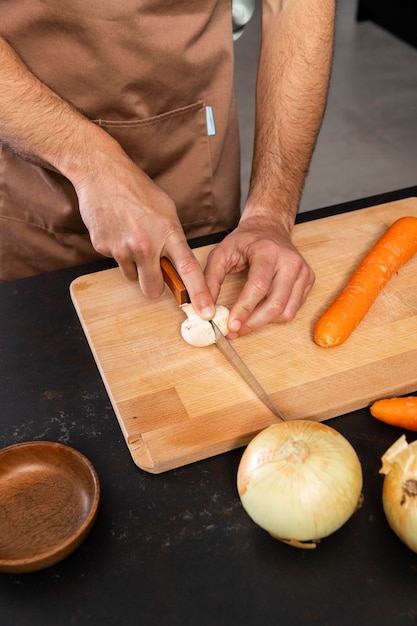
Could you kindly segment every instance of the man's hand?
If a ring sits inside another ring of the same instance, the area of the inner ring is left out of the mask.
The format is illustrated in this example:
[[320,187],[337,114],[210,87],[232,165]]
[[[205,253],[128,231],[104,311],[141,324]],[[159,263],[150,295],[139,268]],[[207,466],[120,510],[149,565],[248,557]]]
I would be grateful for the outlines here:
[[210,254],[205,271],[207,283],[215,300],[226,274],[248,270],[246,283],[231,310],[229,320],[230,338],[249,333],[270,322],[285,322],[293,319],[314,284],[314,274],[291,242],[291,232],[297,213],[302,190],[324,112],[332,59],[335,10],[335,0],[298,0],[291,2],[276,0],[262,0],[262,35],[257,77],[254,151],[248,196],[239,226]]
[[309,293],[314,283],[314,273],[292,244],[289,233],[268,221],[249,219],[243,222],[210,253],[205,270],[206,281],[215,300],[226,275],[248,270],[247,279],[239,296],[231,309],[229,319],[229,339],[247,334],[271,322],[287,322],[293,319]]
[[106,137],[106,149],[96,150],[93,158],[89,159],[90,169],[75,184],[81,215],[90,235],[93,247],[100,253],[115,259],[126,278],[132,281],[138,280],[143,294],[149,298],[158,298],[162,293],[165,286],[159,260],[164,255],[172,261],[183,280],[195,309],[205,319],[210,319],[215,313],[215,304],[206,283],[202,269],[188,245],[173,200],[161,189],[139,168],[133,163],[116,142]]
[[93,247],[105,256],[112,256],[117,260],[125,276],[131,280],[138,280],[145,296],[153,298],[161,295],[164,285],[159,258],[164,255],[170,258],[184,281],[195,309],[203,318],[210,319],[214,314],[214,302],[206,284],[202,270],[188,245],[173,202],[128,156],[116,141],[100,127],[89,120],[34,76],[6,41],[0,37],[0,136],[2,143],[21,156],[39,165],[58,171],[69,179],[75,188],[79,201],[80,213],[90,235]]

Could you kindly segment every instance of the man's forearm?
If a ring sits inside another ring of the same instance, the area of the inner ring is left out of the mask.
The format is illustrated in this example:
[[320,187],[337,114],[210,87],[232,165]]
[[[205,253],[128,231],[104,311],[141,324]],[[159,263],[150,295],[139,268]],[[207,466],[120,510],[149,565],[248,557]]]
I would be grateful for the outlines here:
[[278,212],[288,228],[292,227],[298,208],[301,193],[325,109],[333,50],[335,1],[331,0],[291,0],[278,2],[273,0],[263,2],[262,39],[257,81],[255,136],[253,165],[247,209],[249,215],[260,210],[276,216]]
[[59,171],[70,178],[82,169],[82,162],[88,153],[92,133],[96,140],[99,135],[105,142],[108,135],[61,98],[34,76],[8,44],[0,37],[0,83],[2,87],[0,94],[0,142],[24,158],[46,167]]

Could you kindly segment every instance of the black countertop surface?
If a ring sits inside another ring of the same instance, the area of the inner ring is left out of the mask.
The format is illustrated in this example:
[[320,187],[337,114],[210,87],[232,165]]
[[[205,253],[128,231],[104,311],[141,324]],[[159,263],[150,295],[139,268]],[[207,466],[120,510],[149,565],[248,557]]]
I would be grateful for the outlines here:
[[[110,260],[0,285],[0,447],[31,440],[57,441],[72,446],[88,457],[96,468],[101,482],[101,504],[97,522],[88,538],[73,554],[50,568],[30,574],[0,574],[0,624],[4,626],[119,625],[274,625],[358,625],[401,626],[417,624],[417,556],[402,544],[387,525],[381,503],[380,457],[402,432],[372,419],[367,408],[329,421],[356,449],[363,466],[365,502],[362,507],[338,532],[323,540],[315,550],[299,550],[275,541],[251,521],[240,504],[236,488],[236,471],[243,450],[238,450],[159,475],[145,473],[134,465],[69,296],[69,284],[76,276],[115,265]],[[299,222],[417,194],[417,187],[299,215]],[[409,442],[417,437],[415,433],[406,433]],[[194,240],[193,245],[200,245],[208,240]]]

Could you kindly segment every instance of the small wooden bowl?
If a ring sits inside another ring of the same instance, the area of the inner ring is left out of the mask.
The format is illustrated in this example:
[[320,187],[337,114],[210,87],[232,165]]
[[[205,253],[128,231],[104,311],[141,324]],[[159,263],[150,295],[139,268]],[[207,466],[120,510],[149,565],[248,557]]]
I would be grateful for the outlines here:
[[96,519],[100,497],[100,488],[97,474],[90,461],[79,452],[68,446],[54,442],[37,441],[17,444],[0,450],[0,571],[8,573],[26,573],[46,568],[58,562],[74,551],[88,535]]

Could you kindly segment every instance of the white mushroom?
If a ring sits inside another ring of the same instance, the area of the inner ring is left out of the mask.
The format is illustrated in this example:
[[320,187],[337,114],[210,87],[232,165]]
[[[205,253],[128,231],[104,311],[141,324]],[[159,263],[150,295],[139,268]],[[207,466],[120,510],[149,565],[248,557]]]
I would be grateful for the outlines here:
[[[201,319],[199,315],[195,311],[192,305],[187,303],[181,306],[187,316],[181,326],[181,334],[184,340],[191,345],[197,347],[205,347],[215,343],[215,338],[213,328],[209,321]],[[227,335],[228,331],[227,323],[229,314],[228,308],[222,305],[216,305],[216,312],[213,320],[223,334]]]

